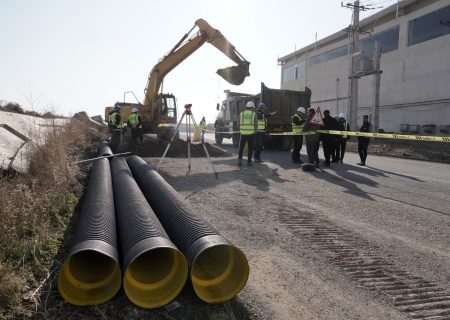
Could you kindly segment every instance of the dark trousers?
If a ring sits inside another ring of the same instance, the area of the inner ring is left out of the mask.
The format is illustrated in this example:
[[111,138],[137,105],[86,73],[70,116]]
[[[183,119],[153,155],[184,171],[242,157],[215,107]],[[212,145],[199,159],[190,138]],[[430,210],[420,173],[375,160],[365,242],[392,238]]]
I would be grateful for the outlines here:
[[368,150],[369,141],[365,140],[361,140],[359,141],[358,142],[358,152],[362,163],[365,163],[366,161]]
[[300,161],[300,153],[303,143],[303,136],[301,135],[297,136],[293,136],[294,148],[293,146],[292,155],[292,160],[293,162],[297,162]]
[[111,140],[111,149],[113,153],[116,153],[121,140],[121,130],[119,129],[115,129],[114,131],[113,129]]
[[142,128],[131,128],[131,132],[130,151],[134,154],[136,154],[136,150],[138,142],[138,140],[141,145],[143,142],[143,132]]
[[347,140],[343,138],[341,138],[338,140],[338,144],[336,150],[336,154],[337,160],[341,160],[341,162],[344,158],[346,147],[346,142]]
[[264,148],[265,139],[266,137],[266,133],[264,132],[258,132],[256,133],[255,142],[255,151],[254,158],[257,160],[261,160],[260,155],[261,157],[261,153]]
[[241,134],[240,136],[239,149],[238,159],[242,160],[243,152],[243,150],[246,142],[248,145],[248,162],[251,162],[254,145],[255,134],[247,135],[243,135]]
[[313,141],[306,141],[306,145],[308,158],[309,163],[310,163],[318,165],[319,163],[319,158],[318,154],[319,146],[319,142]]
[[333,140],[328,138],[323,139],[322,142],[323,150],[325,159],[325,163],[330,163],[330,159],[332,155],[334,148]]

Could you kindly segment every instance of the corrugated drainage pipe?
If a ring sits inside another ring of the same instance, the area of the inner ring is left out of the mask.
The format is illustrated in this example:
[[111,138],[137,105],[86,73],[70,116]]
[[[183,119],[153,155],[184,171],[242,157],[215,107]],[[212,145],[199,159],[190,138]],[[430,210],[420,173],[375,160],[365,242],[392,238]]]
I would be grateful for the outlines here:
[[88,184],[74,236],[74,244],[69,252],[58,277],[58,288],[61,295],[65,300],[73,304],[82,306],[100,304],[109,300],[117,293],[121,286],[121,274],[118,259],[114,205],[110,165],[107,159],[95,160]]
[[162,306],[173,300],[183,288],[188,276],[188,267],[185,257],[170,240],[138,186],[124,158],[119,157],[112,160],[112,170],[116,209],[119,228],[120,241],[124,259],[123,263],[124,277],[123,282],[126,295],[134,304],[144,308],[154,308]]
[[217,230],[211,225],[186,202],[178,192],[174,189],[155,171],[143,160],[136,156],[128,157],[128,163],[140,187],[171,239],[184,254],[190,265],[190,274],[193,287],[199,298],[208,303],[218,303],[226,301],[232,298],[242,290],[248,280],[249,270],[248,262],[244,253],[219,234]]
[[110,145],[107,141],[103,141],[99,146],[98,150],[98,154],[101,156],[109,156],[113,155],[113,153],[110,147]]

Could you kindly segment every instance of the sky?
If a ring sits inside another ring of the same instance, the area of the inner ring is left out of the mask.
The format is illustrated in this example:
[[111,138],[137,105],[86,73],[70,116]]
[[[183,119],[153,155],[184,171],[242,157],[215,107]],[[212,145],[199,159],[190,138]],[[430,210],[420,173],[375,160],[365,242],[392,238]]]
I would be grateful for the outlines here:
[[[203,115],[208,122],[214,122],[217,113],[216,104],[225,98],[224,90],[255,94],[259,92],[261,81],[271,88],[280,88],[281,69],[276,60],[314,42],[334,33],[351,24],[352,11],[341,6],[341,0],[184,0],[39,0],[0,0],[0,101],[18,103],[26,109],[40,112],[51,111],[61,115],[70,116],[79,111],[85,111],[91,116],[104,114],[104,108],[124,99],[124,92],[132,91],[142,103],[144,96],[144,91],[149,73],[155,64],[191,29],[198,18],[203,18],[213,27],[220,30],[250,64],[250,75],[241,86],[232,86],[215,73],[217,69],[231,66],[236,64],[207,42],[164,78],[164,93],[172,93],[177,97],[178,109],[181,115],[185,104],[192,103],[192,112],[198,122]],[[375,7],[385,7],[398,2],[395,0],[363,0],[362,4],[371,4]],[[361,13],[361,19],[377,12],[381,8]],[[137,102],[132,94],[125,94],[126,102]]]

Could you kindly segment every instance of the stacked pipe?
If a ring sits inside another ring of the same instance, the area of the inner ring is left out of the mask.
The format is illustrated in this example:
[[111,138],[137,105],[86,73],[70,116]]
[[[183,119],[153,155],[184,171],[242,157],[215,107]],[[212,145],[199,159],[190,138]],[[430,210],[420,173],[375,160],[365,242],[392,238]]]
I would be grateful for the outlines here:
[[109,156],[113,155],[113,153],[110,147],[110,145],[107,141],[103,141],[99,146],[98,150],[98,154],[101,156]]
[[58,277],[58,287],[60,293],[65,300],[73,304],[82,306],[99,304],[108,301],[117,293],[121,286],[121,275],[118,260],[116,233],[116,224],[110,166],[107,158],[95,161],[89,180],[74,237],[74,241]]
[[145,196],[158,217],[164,228],[174,243],[186,257],[190,266],[190,276],[194,290],[200,299],[209,303],[218,303],[226,301],[232,298],[240,292],[246,284],[249,273],[249,266],[246,256],[242,251],[220,235],[218,231],[197,213],[167,182],[142,159],[136,156],[131,156],[127,161],[136,180]]
[[124,158],[119,157],[112,160],[112,170],[116,209],[123,260],[123,270],[125,270],[123,282],[125,292],[128,298],[136,305],[146,308],[153,308],[165,305],[175,298],[184,286],[188,273],[188,266],[183,255],[170,240],[135,181]]

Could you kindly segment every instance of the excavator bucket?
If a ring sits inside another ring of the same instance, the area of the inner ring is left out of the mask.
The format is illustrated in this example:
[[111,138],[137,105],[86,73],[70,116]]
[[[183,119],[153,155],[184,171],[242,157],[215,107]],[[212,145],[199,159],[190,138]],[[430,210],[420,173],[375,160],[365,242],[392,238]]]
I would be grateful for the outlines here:
[[220,69],[218,69],[216,73],[222,77],[225,80],[231,84],[235,85],[239,85],[243,83],[246,77],[250,75],[248,65],[246,66],[242,65],[238,65]]

